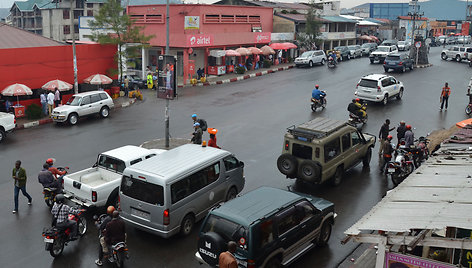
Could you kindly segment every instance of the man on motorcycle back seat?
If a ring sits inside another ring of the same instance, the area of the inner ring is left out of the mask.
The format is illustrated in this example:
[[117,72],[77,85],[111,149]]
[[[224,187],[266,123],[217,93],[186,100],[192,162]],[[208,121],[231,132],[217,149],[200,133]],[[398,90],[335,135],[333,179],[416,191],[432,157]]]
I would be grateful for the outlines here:
[[337,58],[336,54],[332,49],[328,54],[328,61],[330,60],[330,56],[333,60],[333,62],[336,66],[337,62]]
[[55,197],[56,201],[51,211],[54,218],[53,225],[62,230],[66,230],[67,228],[71,228],[70,240],[76,240],[78,236],[77,237],[78,226],[77,222],[68,219],[68,215],[78,213],[79,211],[72,208],[64,203],[65,198],[63,194],[59,194]]
[[367,115],[366,114],[365,110],[360,102],[360,99],[356,98],[358,99],[352,99],[352,102],[348,105],[348,109],[347,110],[352,113],[361,118],[363,118]]
[[322,99],[326,94],[327,93],[325,93],[320,90],[319,89],[319,85],[315,85],[315,87],[312,92],[312,98],[316,99],[317,101],[321,101]]
[[106,227],[108,223],[112,220],[112,215],[115,210],[116,209],[112,206],[107,206],[106,216],[102,216],[100,217],[100,221],[96,223],[97,226],[99,230],[99,240],[100,244],[99,253],[99,257],[95,262],[96,265],[100,266],[104,265],[102,261],[104,257],[106,258],[110,257],[107,255],[109,254],[108,247],[105,240]]
[[125,242],[126,238],[126,234],[125,225],[124,221],[120,218],[119,217],[119,213],[116,209],[112,214],[113,219],[106,225],[105,240],[107,244],[107,245],[112,246],[120,242]]

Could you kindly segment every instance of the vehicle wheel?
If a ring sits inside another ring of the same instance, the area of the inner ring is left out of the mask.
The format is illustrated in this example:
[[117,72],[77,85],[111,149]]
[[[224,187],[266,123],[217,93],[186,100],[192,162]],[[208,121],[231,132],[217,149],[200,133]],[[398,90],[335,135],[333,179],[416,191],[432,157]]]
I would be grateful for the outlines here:
[[397,96],[396,95],[397,100],[401,100],[401,99],[403,95],[403,88],[401,88]]
[[384,68],[384,72],[388,73],[389,68],[388,70],[388,68]]
[[393,173],[392,175],[391,173],[391,177],[392,183],[393,183],[395,187],[399,185],[403,180],[404,179],[400,177],[397,173]]
[[325,59],[322,59],[320,63],[322,64],[320,65],[324,65],[326,61]]
[[456,61],[459,62],[463,61],[462,60],[461,56],[459,55],[456,56]]
[[189,215],[185,216],[181,223],[181,229],[180,231],[181,235],[186,236],[190,234],[193,229],[194,223],[194,218],[192,215],[188,214]]
[[100,112],[100,116],[103,118],[107,118],[109,115],[109,108],[105,106],[101,108]]
[[315,103],[312,103],[311,105],[311,109],[314,113],[315,112],[317,107]]
[[467,105],[466,109],[465,107],[465,113],[470,116],[470,115],[472,112],[472,107],[470,105]]
[[385,106],[388,102],[388,94],[385,94],[384,99],[383,98],[382,102]]
[[282,154],[277,160],[277,166],[280,172],[285,175],[290,176],[294,175],[297,170],[297,161],[295,157],[287,153],[286,154]]
[[70,125],[76,125],[78,121],[78,115],[74,113],[72,114],[70,114],[68,118],[68,121]]
[[56,240],[55,238],[52,246],[50,250],[50,255],[55,258],[56,257],[60,256],[62,253],[64,248],[64,244],[63,239],[62,237],[58,237]]
[[225,202],[226,201],[228,201],[233,199],[236,198],[237,194],[237,191],[235,187],[233,187],[235,186],[231,187],[226,196]]
[[2,142],[6,136],[6,132],[2,129],[0,129],[0,142]]
[[331,183],[333,186],[337,186],[341,183],[344,172],[344,170],[342,166],[339,166],[336,170],[336,172],[333,178],[332,179]]
[[401,70],[402,73],[405,73],[406,72],[406,68],[404,64]]
[[413,63],[412,63],[409,68],[410,70],[410,71],[414,69]]
[[325,96],[323,99],[322,106],[321,106],[323,109],[326,108],[327,104],[327,100]]
[[469,60],[469,67],[472,67],[472,60]]
[[85,218],[83,217],[79,217],[78,226],[78,234],[81,236],[85,235],[85,234],[87,230],[87,222]]
[[324,222],[321,228],[319,237],[316,243],[319,246],[323,246],[327,245],[328,242],[332,231],[332,224],[328,222]]
[[369,167],[372,155],[372,149],[370,146],[367,150],[367,151],[363,159],[363,167]]
[[313,161],[309,160],[304,160],[301,164],[298,171],[298,177],[304,180],[314,182],[318,180],[316,179],[320,179],[320,173],[321,169],[319,165]]
[[271,259],[270,259],[265,266],[267,268],[278,268],[282,267],[280,259],[276,257],[275,257]]
[[414,170],[414,168],[413,164],[408,164],[407,169],[407,176],[411,174]]
[[219,258],[220,253],[226,250],[227,246],[227,242],[217,233],[209,231],[211,232],[203,233],[198,242],[198,252],[202,252],[203,250],[211,254],[201,254],[202,259],[208,264],[212,267],[216,266],[218,264]]
[[441,59],[446,60],[447,59],[447,55],[444,53],[441,54]]
[[313,67],[313,62],[311,61],[309,61],[309,66],[310,68]]
[[351,59],[351,55],[349,54],[347,54],[347,60],[350,60]]

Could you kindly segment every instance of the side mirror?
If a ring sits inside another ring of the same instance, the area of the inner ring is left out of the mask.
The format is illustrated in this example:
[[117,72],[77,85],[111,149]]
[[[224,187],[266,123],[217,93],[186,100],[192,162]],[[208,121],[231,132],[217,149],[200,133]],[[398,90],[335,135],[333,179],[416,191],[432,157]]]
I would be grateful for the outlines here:
[[240,167],[244,167],[245,163],[244,165],[244,162],[240,161],[239,164],[240,162]]
[[93,168],[98,167],[98,162],[94,163],[92,167],[95,167]]

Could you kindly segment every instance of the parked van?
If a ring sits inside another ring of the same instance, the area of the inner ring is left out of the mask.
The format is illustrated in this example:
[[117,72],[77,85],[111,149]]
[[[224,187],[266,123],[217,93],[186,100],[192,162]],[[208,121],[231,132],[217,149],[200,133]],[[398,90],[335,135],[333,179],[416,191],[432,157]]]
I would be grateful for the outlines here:
[[186,235],[190,234],[196,222],[202,219],[212,207],[220,203],[234,198],[243,189],[245,182],[243,170],[244,164],[229,152],[224,150],[192,144],[187,144],[165,152],[129,167],[124,170],[119,194],[120,198],[121,216],[126,222],[135,227],[158,235],[167,238],[179,233]]

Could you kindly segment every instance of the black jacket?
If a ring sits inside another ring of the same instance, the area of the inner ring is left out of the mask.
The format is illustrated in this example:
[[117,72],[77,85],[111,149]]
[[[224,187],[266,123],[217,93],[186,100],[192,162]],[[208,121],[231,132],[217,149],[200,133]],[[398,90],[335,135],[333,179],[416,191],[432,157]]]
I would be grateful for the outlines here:
[[406,126],[405,125],[401,125],[397,127],[397,137],[399,140],[403,138],[404,138],[406,130]]
[[119,242],[124,242],[125,240],[126,231],[125,228],[125,224],[123,220],[119,218],[116,218],[112,220],[106,225],[106,231],[105,240],[108,245],[114,245]]
[[48,170],[44,169],[38,173],[38,180],[43,186],[44,187],[49,187],[53,186],[54,182],[54,177],[52,173]]
[[396,127],[391,128],[390,129],[388,124],[384,123],[381,128],[379,132],[379,138],[386,140],[388,136],[390,131],[394,129]]

